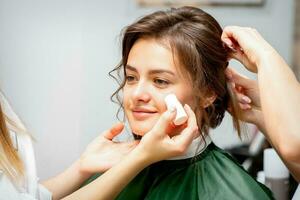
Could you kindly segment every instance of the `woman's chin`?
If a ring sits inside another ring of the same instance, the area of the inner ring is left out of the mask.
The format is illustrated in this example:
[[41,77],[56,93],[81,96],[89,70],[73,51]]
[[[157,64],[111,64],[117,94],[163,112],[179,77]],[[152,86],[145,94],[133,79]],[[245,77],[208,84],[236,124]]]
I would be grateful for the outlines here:
[[137,128],[133,128],[131,129],[133,134],[140,136],[144,136],[145,134],[151,130],[151,128],[145,127],[135,127]]
[[132,130],[132,132],[134,135],[143,136],[145,135],[145,132],[144,131],[136,130]]
[[150,131],[151,131],[157,121],[157,119],[151,119],[142,121],[132,120],[128,120],[130,128],[132,133],[136,135],[143,136]]

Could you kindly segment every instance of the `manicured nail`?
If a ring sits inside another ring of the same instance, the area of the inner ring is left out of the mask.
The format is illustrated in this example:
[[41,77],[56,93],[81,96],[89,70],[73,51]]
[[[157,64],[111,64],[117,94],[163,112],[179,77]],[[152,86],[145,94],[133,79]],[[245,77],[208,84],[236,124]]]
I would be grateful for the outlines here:
[[233,45],[231,40],[226,38],[226,39],[223,40],[223,41],[226,45],[228,47],[232,47],[232,45]]
[[246,103],[251,103],[251,99],[249,97],[245,96],[243,96],[242,99],[243,102]]

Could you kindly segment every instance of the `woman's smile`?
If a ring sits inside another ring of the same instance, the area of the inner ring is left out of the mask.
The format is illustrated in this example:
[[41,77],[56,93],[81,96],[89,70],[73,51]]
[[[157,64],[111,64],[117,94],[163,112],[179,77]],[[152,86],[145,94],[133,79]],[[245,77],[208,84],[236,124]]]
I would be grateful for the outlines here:
[[158,113],[158,112],[153,109],[146,108],[142,107],[136,107],[137,108],[133,108],[131,111],[134,118],[134,119],[139,121],[140,120],[144,120],[148,118],[152,117]]

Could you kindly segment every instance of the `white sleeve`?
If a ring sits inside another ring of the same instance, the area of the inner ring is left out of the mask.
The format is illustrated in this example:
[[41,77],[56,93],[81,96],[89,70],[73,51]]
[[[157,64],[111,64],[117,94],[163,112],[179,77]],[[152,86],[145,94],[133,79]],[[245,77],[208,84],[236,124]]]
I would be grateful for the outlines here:
[[52,195],[50,191],[46,189],[43,185],[39,184],[38,187],[37,195],[38,196],[34,197],[27,193],[20,193],[21,198],[19,199],[22,200],[52,200]]
[[38,200],[52,200],[52,194],[47,188],[40,184],[39,183],[38,190],[38,194],[37,192]]
[[21,191],[16,188],[15,186],[5,174],[0,172],[0,200],[52,200],[52,195],[44,186],[40,185],[38,185],[38,188],[36,197],[34,196],[33,196],[25,191]]

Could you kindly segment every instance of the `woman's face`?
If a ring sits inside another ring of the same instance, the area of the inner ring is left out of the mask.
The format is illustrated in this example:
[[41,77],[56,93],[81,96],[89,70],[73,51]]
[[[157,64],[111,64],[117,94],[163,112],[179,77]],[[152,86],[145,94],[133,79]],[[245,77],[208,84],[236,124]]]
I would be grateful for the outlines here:
[[136,41],[130,51],[128,58],[127,66],[125,66],[126,74],[126,83],[123,89],[123,104],[126,116],[132,131],[134,134],[143,136],[145,133],[149,132],[156,123],[162,114],[167,109],[164,100],[165,96],[171,93],[175,94],[180,102],[183,104],[188,104],[193,108],[194,106],[191,82],[188,77],[187,72],[182,73],[183,70],[179,70],[179,65],[176,66],[174,62],[178,63],[170,50],[160,43],[153,39],[149,38],[143,38]]

